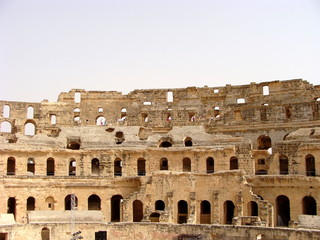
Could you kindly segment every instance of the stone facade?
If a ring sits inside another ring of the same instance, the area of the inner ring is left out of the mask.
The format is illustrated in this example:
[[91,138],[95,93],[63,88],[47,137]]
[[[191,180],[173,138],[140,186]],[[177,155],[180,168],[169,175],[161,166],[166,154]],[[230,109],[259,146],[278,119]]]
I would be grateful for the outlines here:
[[85,239],[97,239],[96,234],[105,231],[109,239],[320,239],[317,203],[320,199],[320,107],[320,88],[300,79],[236,86],[170,89],[136,90],[126,95],[116,92],[73,90],[59,95],[57,102],[44,101],[35,103],[0,101],[0,166],[2,199],[0,203],[0,240],[23,239],[45,240],[71,239],[74,232],[81,230]]

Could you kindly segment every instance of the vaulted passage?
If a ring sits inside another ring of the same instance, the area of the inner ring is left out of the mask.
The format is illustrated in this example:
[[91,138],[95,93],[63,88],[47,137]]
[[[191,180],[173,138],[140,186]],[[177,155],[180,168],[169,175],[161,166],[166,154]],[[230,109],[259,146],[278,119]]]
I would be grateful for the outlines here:
[[224,206],[224,223],[227,224],[232,224],[232,222],[234,215],[234,211],[235,207],[233,202],[229,200],[227,201],[225,201]]
[[187,223],[188,219],[188,203],[186,201],[182,200],[181,199],[178,203],[178,213],[177,220],[179,224],[186,223]]
[[139,200],[135,200],[133,203],[133,222],[141,222],[143,218],[143,205],[141,201]]
[[303,214],[310,215],[317,215],[317,205],[316,201],[313,197],[309,196],[305,196],[302,200],[302,201]]
[[283,195],[281,195],[277,197],[276,202],[276,212],[277,226],[288,226],[290,219],[290,203],[289,198]]
[[120,222],[121,220],[121,216],[122,212],[121,208],[121,204],[123,197],[120,195],[114,195],[111,199],[111,222]]

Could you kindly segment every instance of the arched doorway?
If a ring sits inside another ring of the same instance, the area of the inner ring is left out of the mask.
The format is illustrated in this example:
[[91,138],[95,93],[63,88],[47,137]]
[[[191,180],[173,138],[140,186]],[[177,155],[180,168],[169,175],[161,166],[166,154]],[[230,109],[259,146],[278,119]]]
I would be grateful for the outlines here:
[[257,140],[258,144],[258,149],[261,150],[267,150],[272,147],[271,138],[269,136],[265,135],[260,135],[262,136],[259,136]]
[[118,158],[114,160],[114,176],[122,176],[122,163],[121,159]]
[[214,173],[214,159],[212,157],[208,157],[206,161],[206,169],[207,171],[205,172],[210,173]]
[[48,158],[47,161],[47,176],[54,176],[55,168],[55,163],[53,158]]
[[236,157],[231,157],[230,160],[230,170],[235,170],[239,169],[238,162],[238,158]]
[[14,197],[10,197],[7,202],[7,213],[9,214],[13,214],[15,219],[16,215],[16,199]]
[[133,203],[133,222],[141,222],[143,218],[143,203],[139,200],[135,200]]
[[306,175],[309,176],[316,176],[315,161],[315,159],[313,155],[309,154],[308,154],[305,159],[306,165]]
[[211,222],[211,206],[210,202],[205,200],[201,202],[200,211],[201,209],[200,216],[200,224],[210,224]]
[[157,200],[155,203],[155,210],[164,211],[165,209],[165,205],[164,201],[160,200]]
[[288,164],[288,160],[287,156],[283,155],[282,154],[279,158],[279,170],[281,175],[287,175],[288,173],[288,168],[289,168],[288,166],[289,162]]
[[277,226],[288,226],[290,219],[290,203],[289,198],[283,195],[281,195],[276,198],[276,205],[277,215],[276,213],[277,221]]
[[15,158],[11,157],[10,156],[7,160],[7,175],[15,175]]
[[72,203],[72,200],[73,198],[71,194],[69,196],[68,194],[65,198],[65,210],[72,210],[72,208],[73,207],[74,207],[73,209],[76,210],[77,210],[78,203],[78,199],[74,194],[74,203]]
[[189,158],[183,158],[183,172],[191,172],[191,159]]
[[99,159],[95,158],[93,160],[92,158],[91,165],[91,171],[92,175],[99,175],[99,168],[100,162],[99,164]]
[[146,174],[146,160],[142,158],[139,158],[137,162],[137,170],[138,176],[145,176]]
[[302,200],[302,202],[303,214],[310,215],[317,215],[317,204],[315,199],[311,196],[305,196]]
[[166,158],[161,158],[160,161],[160,170],[168,170],[168,159]]
[[121,208],[121,204],[123,197],[120,195],[114,195],[111,199],[111,222],[120,222],[121,220],[121,216],[122,212]]
[[258,216],[258,205],[255,201],[252,201],[248,202],[248,216]]
[[226,202],[225,200],[224,207],[224,223],[227,224],[232,224],[232,221],[234,217],[234,211],[235,207],[233,202],[229,200],[227,200]]
[[34,211],[35,209],[35,199],[33,197],[29,197],[27,200],[27,207],[26,205],[27,211]]
[[179,224],[186,223],[187,223],[188,219],[188,203],[186,201],[182,200],[181,199],[178,203],[178,213],[177,220]]
[[50,230],[47,228],[42,228],[41,233],[41,240],[50,240]]
[[88,198],[88,210],[101,210],[101,201],[100,197],[94,194],[92,195]]

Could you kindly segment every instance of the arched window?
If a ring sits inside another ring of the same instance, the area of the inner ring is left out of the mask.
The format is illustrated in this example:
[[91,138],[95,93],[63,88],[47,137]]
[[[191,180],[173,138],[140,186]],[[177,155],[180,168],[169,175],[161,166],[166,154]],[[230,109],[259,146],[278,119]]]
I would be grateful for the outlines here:
[[159,147],[163,148],[167,148],[172,146],[172,143],[169,141],[164,141],[160,143]]
[[315,161],[315,159],[313,155],[309,154],[305,157],[306,167],[306,175],[309,176],[316,176]]
[[121,159],[117,158],[114,160],[114,176],[122,176],[122,163]]
[[27,119],[33,119],[34,117],[34,108],[31,106],[30,105],[27,109]]
[[239,169],[238,162],[238,158],[234,156],[230,158],[230,170],[235,170]]
[[13,132],[12,131],[12,126],[10,122],[6,121],[2,122],[1,121],[0,129],[1,131],[0,132],[9,133]]
[[315,199],[311,196],[305,196],[302,200],[302,204],[303,214],[310,215],[317,215],[317,204]]
[[55,172],[55,163],[53,158],[48,158],[47,161],[47,176],[54,176]]
[[200,224],[210,224],[211,222],[211,206],[210,202],[205,200],[206,201],[202,201],[201,204],[200,209],[201,207],[200,216]]
[[164,201],[160,200],[157,200],[155,203],[155,210],[157,210],[161,211],[165,210],[165,205]]
[[123,197],[120,195],[113,195],[111,199],[111,222],[119,222],[121,221],[121,217],[122,213],[121,204]]
[[15,158],[11,157],[10,156],[7,160],[7,175],[15,175]]
[[74,111],[74,113],[79,113],[81,110],[79,108],[75,108]]
[[56,115],[55,114],[51,114],[50,117],[50,121],[52,125],[55,125],[56,123]]
[[100,197],[94,194],[92,195],[88,198],[88,210],[101,210],[101,201]]
[[3,118],[10,118],[10,106],[8,105],[4,105],[3,110]]
[[186,223],[187,223],[188,219],[188,203],[186,201],[182,200],[181,199],[178,203],[178,213],[177,220],[179,224]]
[[47,228],[42,228],[41,233],[41,240],[50,240],[50,230]]
[[194,145],[193,144],[192,139],[189,137],[187,137],[186,139],[185,137],[184,144],[186,147]]
[[259,136],[257,140],[258,144],[258,149],[261,150],[267,150],[272,147],[271,138],[269,136],[265,135],[260,135],[262,136]]
[[208,157],[206,160],[206,165],[207,173],[210,174],[210,173],[214,173],[214,159],[212,157]]
[[135,200],[133,203],[133,222],[141,222],[143,218],[143,205],[141,201],[139,200]]
[[288,226],[290,219],[290,203],[289,198],[283,195],[281,195],[276,198],[276,212],[277,226]]
[[70,159],[69,164],[69,176],[76,176],[76,160],[74,159]]
[[92,175],[99,175],[99,165],[100,167],[99,159],[95,158],[93,160],[92,158],[91,165],[91,171]]
[[100,116],[96,118],[96,125],[106,125],[107,123],[106,118],[102,116]]
[[137,162],[137,172],[138,176],[145,176],[146,174],[146,160],[142,158],[139,158]]
[[258,205],[255,201],[251,201],[249,202],[248,203],[248,215],[251,216],[258,216]]
[[27,211],[34,211],[35,209],[35,199],[33,197],[29,197],[27,200]]
[[189,158],[183,158],[183,172],[191,172],[191,159]]
[[53,197],[49,196],[51,197],[47,197],[45,201],[46,205],[47,205],[47,209],[50,210],[54,210],[54,205],[55,201]]
[[35,134],[35,128],[36,130],[35,124],[31,122],[27,122],[25,125],[25,128],[24,126],[25,131],[24,132],[26,136],[34,136]]
[[69,194],[71,195],[67,195],[65,198],[65,210],[77,210],[78,203],[78,199],[74,194]]
[[35,173],[35,162],[34,158],[28,158],[27,165],[27,173],[30,175],[34,175]]
[[166,158],[161,158],[160,161],[160,170],[168,170],[168,159]]
[[288,160],[287,156],[283,155],[282,154],[279,158],[279,170],[281,175],[287,175],[289,171],[287,170],[289,170],[288,167]]
[[232,222],[234,215],[234,211],[235,207],[233,202],[229,200],[227,201],[225,201],[224,206],[224,223],[227,224],[232,224]]

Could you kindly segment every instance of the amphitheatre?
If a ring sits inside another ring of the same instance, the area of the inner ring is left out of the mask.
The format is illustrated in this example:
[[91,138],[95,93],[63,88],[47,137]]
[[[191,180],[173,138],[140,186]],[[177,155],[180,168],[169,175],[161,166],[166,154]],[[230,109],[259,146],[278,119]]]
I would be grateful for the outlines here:
[[235,240],[291,240],[320,239],[320,210],[317,206],[320,198],[320,87],[301,79],[275,81],[218,87],[198,87],[134,90],[126,95],[116,91],[87,91],[81,88],[60,93],[56,102],[45,100],[37,103],[29,102],[0,101],[0,172],[1,176],[0,223],[0,240],[50,240],[73,239],[98,240],[114,239],[127,240],[214,240],[218,239]]

